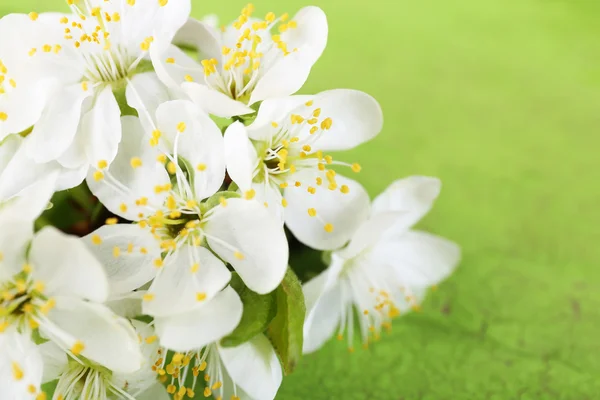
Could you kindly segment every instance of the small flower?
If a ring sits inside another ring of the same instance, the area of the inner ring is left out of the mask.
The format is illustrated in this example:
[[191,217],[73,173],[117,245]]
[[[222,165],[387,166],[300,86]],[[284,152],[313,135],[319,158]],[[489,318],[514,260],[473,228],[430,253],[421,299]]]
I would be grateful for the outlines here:
[[[98,0],[70,2],[72,15],[42,14],[36,16],[16,15],[6,17],[1,22],[9,32],[11,53],[0,56],[6,58],[6,65],[10,64],[23,71],[16,80],[16,87],[34,85],[40,98],[33,103],[35,106],[23,129],[35,124],[27,144],[28,152],[38,164],[56,160],[64,167],[74,169],[96,164],[100,160],[112,161],[121,139],[120,108],[114,93],[131,85],[131,78],[142,71],[155,36],[159,36],[168,42],[188,18],[191,6],[190,0],[153,1],[137,2],[125,0],[102,1]],[[17,98],[10,100],[11,107],[29,111],[30,106]],[[13,112],[0,111],[0,122],[4,114],[8,114],[6,121],[11,121]],[[20,132],[11,127],[6,133]],[[39,109],[37,102],[42,102],[43,111]]]
[[359,310],[359,324],[363,345],[367,347],[370,340],[378,338],[382,329],[390,329],[393,318],[410,309],[418,309],[427,288],[437,284],[451,274],[460,259],[460,250],[456,244],[442,238],[411,228],[431,207],[440,190],[440,181],[434,178],[412,177],[394,183],[374,201],[370,216],[355,232],[349,244],[331,254],[331,263],[328,269],[305,285],[304,290],[308,310],[304,330],[305,335],[304,348],[305,353],[316,351],[336,332],[340,341],[346,333],[349,348],[353,350],[355,309]]
[[53,398],[91,400],[110,400],[125,399],[132,400],[145,398],[154,400],[169,399],[165,387],[161,385],[157,378],[155,363],[159,359],[166,356],[166,352],[160,349],[158,341],[152,339],[156,337],[152,327],[140,321],[132,320],[131,323],[135,328],[139,345],[142,349],[143,359],[141,368],[133,373],[118,373],[96,364],[73,358],[52,342],[47,342],[39,346],[46,367],[43,382],[58,380]]
[[294,235],[305,244],[316,249],[329,250],[339,248],[349,240],[369,202],[368,195],[359,184],[336,173],[333,166],[345,166],[355,172],[361,171],[359,164],[350,164],[336,160],[326,152],[351,149],[373,138],[382,130],[383,118],[380,106],[371,96],[358,91],[341,89],[324,92],[314,96],[294,96],[286,98],[266,100],[262,104],[256,119],[248,128],[237,122],[225,132],[225,155],[229,175],[243,191],[253,190],[260,201],[275,213],[281,215]]
[[[217,193],[223,183],[225,172],[222,135],[216,126],[206,115],[199,113],[193,103],[186,101],[172,101],[161,105],[157,112],[157,124],[149,138],[136,118],[126,117],[122,121],[129,133],[122,143],[117,157],[109,169],[104,165],[88,176],[88,184],[95,195],[114,213],[138,224],[105,226],[85,239],[99,258],[108,264],[116,258],[123,269],[142,278],[139,284],[154,278],[143,303],[143,313],[158,317],[182,314],[198,308],[220,293],[230,280],[231,274],[224,262],[232,265],[251,289],[259,293],[267,293],[275,289],[283,279],[288,263],[288,245],[281,224],[258,202],[239,198],[232,193]],[[154,246],[145,245],[144,254],[136,241],[154,240]],[[139,254],[139,259],[132,259],[131,254]],[[148,263],[147,255],[153,259]]]
[[250,4],[243,9],[239,18],[230,26],[217,31],[209,23],[190,20],[177,35],[175,41],[196,45],[200,53],[206,56],[199,65],[182,51],[173,46],[164,52],[159,51],[164,45],[151,50],[153,64],[161,80],[171,89],[182,90],[204,110],[217,116],[228,117],[253,113],[251,106],[266,99],[291,95],[300,89],[307,79],[312,67],[325,49],[328,33],[327,19],[322,10],[314,6],[302,8],[291,20],[287,14],[277,16],[271,12],[262,20],[253,17],[254,6]]
[[35,349],[31,349],[32,334],[39,332],[39,336],[53,342],[76,359],[87,359],[112,369],[124,372],[132,372],[139,368],[141,356],[129,332],[109,309],[100,304],[106,299],[108,292],[108,283],[102,267],[79,239],[66,235],[51,227],[47,227],[33,235],[33,222],[45,208],[53,192],[56,175],[29,188],[20,196],[0,206],[0,312],[0,343],[15,343],[14,351],[0,352],[0,365],[10,365],[13,372],[7,391],[27,389],[27,395],[23,394],[17,398],[32,398],[36,395],[41,395],[39,390],[42,366]]

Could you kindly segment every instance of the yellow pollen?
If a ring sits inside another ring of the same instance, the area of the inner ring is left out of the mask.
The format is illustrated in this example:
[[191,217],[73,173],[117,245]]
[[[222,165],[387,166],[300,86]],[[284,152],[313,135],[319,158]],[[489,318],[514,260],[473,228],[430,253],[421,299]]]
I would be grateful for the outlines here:
[[203,292],[200,292],[196,293],[196,300],[200,302],[206,300],[207,296],[207,294]]
[[353,163],[351,167],[352,171],[356,173],[360,172],[362,168],[361,167],[358,163]]
[[159,258],[153,261],[153,265],[157,268],[159,268],[163,267],[163,260]]
[[312,208],[309,208],[308,211],[309,216],[314,217],[318,214],[317,213],[316,209]]
[[34,12],[30,12],[28,15],[29,17],[32,21],[36,21],[37,20],[39,16],[38,13]]
[[120,249],[119,247],[115,246],[113,249],[113,256],[114,258],[118,258],[120,255],[121,250]]
[[282,205],[284,208],[288,206],[288,203],[286,199],[284,197],[282,200]]
[[277,122],[273,122],[271,123],[272,127],[277,128],[278,127],[278,123]]
[[207,169],[207,165],[202,163],[201,163],[197,165],[197,170],[201,172],[206,170]]
[[350,191],[348,186],[346,185],[342,185],[340,189],[340,191],[344,194],[350,193],[348,192]]
[[96,171],[95,173],[94,171],[93,177],[95,181],[102,181],[100,180],[104,179],[104,174],[100,171]]
[[173,64],[175,63],[175,59],[171,57],[166,59],[166,63]]
[[156,159],[158,163],[164,164],[167,160],[167,156],[164,154],[160,154]]
[[154,300],[155,296],[153,295],[155,294],[147,293],[143,295],[143,301],[147,301],[148,302]]
[[196,273],[199,269],[200,267],[199,263],[195,263],[195,265],[194,263],[190,269],[191,274],[192,273]]
[[221,196],[219,199],[220,204],[222,207],[226,207],[227,205],[227,201],[225,197]]
[[324,230],[329,233],[333,232],[334,228],[334,227],[331,223],[327,223],[324,227]]
[[138,157],[133,157],[132,159],[131,157],[130,163],[131,167],[135,169],[142,166],[142,160]]
[[105,222],[107,226],[108,225],[114,225],[118,223],[118,219],[113,217],[111,218],[107,218]]
[[99,160],[97,164],[98,169],[104,169],[108,167],[108,162],[105,160]]
[[180,122],[177,126],[177,131],[181,133],[183,133],[186,129],[186,124],[184,122]]
[[95,245],[100,245],[102,242],[102,240],[100,236],[96,234],[91,237],[92,243]]
[[170,173],[168,174],[174,175],[176,173],[177,169],[176,165],[172,161],[169,161],[168,165],[167,163],[167,171]]
[[168,4],[168,0],[158,0],[159,5],[162,7],[166,6]]
[[120,206],[120,211],[124,213],[127,212],[128,208],[126,204],[122,203]]
[[12,372],[14,380],[19,381],[23,379],[24,375],[24,373],[19,364],[13,361],[11,365],[12,369]]
[[203,393],[205,397],[210,397],[212,394],[211,390],[209,390],[211,389],[207,387],[204,389],[204,393]]
[[250,200],[254,198],[256,193],[254,189],[249,189],[251,190],[246,191],[244,195],[244,197],[246,200]]
[[304,104],[308,107],[312,106],[314,103],[314,101],[312,100],[309,101]]
[[245,257],[244,256],[241,252],[237,251],[234,252],[234,257],[239,260],[244,260]]
[[0,121],[6,121],[8,118],[8,114],[7,114],[4,112],[0,112]]
[[188,74],[189,75],[185,75],[184,79],[188,82],[193,82],[194,80],[192,76]]
[[308,153],[312,150],[311,146],[307,145],[305,145],[301,148],[306,152]]
[[71,352],[75,355],[79,355],[85,348],[85,345],[80,341],[76,341],[71,348]]

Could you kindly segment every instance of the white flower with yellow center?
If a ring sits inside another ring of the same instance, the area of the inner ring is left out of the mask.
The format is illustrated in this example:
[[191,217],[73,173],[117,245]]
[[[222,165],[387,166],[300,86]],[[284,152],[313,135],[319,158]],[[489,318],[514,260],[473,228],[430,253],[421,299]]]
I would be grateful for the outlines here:
[[[229,282],[231,274],[224,263],[229,264],[237,271],[248,287],[258,293],[268,293],[275,289],[282,280],[288,265],[288,245],[281,223],[261,204],[248,198],[228,198],[218,193],[225,178],[222,135],[216,125],[189,101],[173,101],[163,104],[157,111],[157,125],[151,135],[146,136],[138,119],[130,117],[122,118],[128,132],[122,143],[118,155],[110,167],[101,163],[100,168],[88,176],[88,184],[96,196],[114,213],[137,224],[122,224],[105,226],[87,238],[96,247],[98,256],[108,265],[115,258],[129,274],[154,280],[144,299],[143,311],[158,320],[192,312],[203,313],[203,305],[213,297],[228,301],[241,311],[241,303],[238,297],[220,297],[221,291]],[[215,326],[222,320],[224,331],[237,324],[224,316],[209,323]],[[151,237],[155,247],[135,245],[143,237]],[[135,259],[130,256],[142,253],[154,257],[151,263],[142,258]],[[190,318],[190,323],[194,324],[198,321]]]
[[[252,17],[254,6],[250,4],[243,9],[240,17],[230,26],[224,27],[219,31],[213,28],[210,23],[190,20],[177,35],[175,42],[197,47],[201,60],[201,66],[175,46],[159,46],[151,50],[153,64],[157,73],[165,85],[174,90],[182,90],[205,111],[221,117],[229,117],[253,113],[252,106],[266,99],[287,96],[297,92],[306,81],[312,67],[324,51],[327,42],[328,28],[326,16],[320,8],[312,6],[303,8],[290,20],[287,13],[278,17],[270,11],[263,20]],[[165,47],[169,50],[161,52]]]
[[303,286],[307,304],[307,314],[304,330],[304,351],[308,353],[319,349],[336,331],[340,341],[346,333],[349,348],[353,350],[355,309],[359,312],[360,335],[365,347],[372,338],[377,339],[382,329],[390,329],[393,318],[410,309],[417,309],[427,289],[437,284],[450,275],[457,265],[460,257],[460,248],[455,244],[445,239],[410,228],[429,211],[440,190],[439,179],[423,177],[411,177],[394,183],[373,202],[369,218],[365,220],[355,232],[349,244],[331,254],[331,264],[327,270]]
[[357,182],[339,175],[331,168],[335,166],[345,166],[358,173],[361,166],[338,161],[325,152],[350,149],[375,137],[382,130],[383,118],[380,106],[373,97],[358,91],[341,89],[324,92],[314,96],[295,96],[264,101],[254,122],[245,128],[240,122],[229,127],[225,134],[225,151],[228,174],[243,191],[253,190],[261,202],[275,213],[281,215],[294,235],[305,244],[316,249],[329,250],[339,248],[347,242],[363,216],[369,201],[367,193]]
[[89,362],[81,363],[50,341],[39,346],[44,362],[43,382],[50,382],[58,380],[53,398],[67,400],[115,400],[119,399],[136,400],[166,400],[170,399],[165,387],[158,381],[155,364],[156,360],[165,355],[156,340],[152,327],[140,321],[132,320],[131,323],[134,327],[137,334],[138,343],[141,348],[143,356],[141,368],[133,373],[122,373],[113,371],[95,363]]
[[128,329],[110,310],[101,304],[108,296],[108,283],[103,268],[79,239],[65,235],[53,228],[47,227],[33,235],[33,222],[45,208],[53,192],[54,176],[28,189],[23,194],[0,207],[0,224],[3,228],[0,232],[0,347],[11,347],[10,351],[1,351],[0,356],[1,383],[7,383],[8,392],[20,393],[16,398],[28,399],[43,395],[39,390],[42,369],[41,360],[31,342],[33,333],[53,342],[74,358],[91,360],[114,370],[132,372],[140,368],[141,356],[132,329]]
[[[66,168],[77,169],[96,164],[100,160],[113,161],[121,138],[120,105],[114,94],[131,85],[131,76],[149,69],[148,53],[156,35],[168,42],[189,17],[191,0],[146,0],[142,1],[124,0],[81,0],[67,2],[74,13],[68,15],[31,13],[27,16],[12,16],[6,22],[10,39],[2,42],[12,42],[13,53],[5,57],[17,57],[24,69],[33,71],[21,78],[24,82],[41,86],[44,91],[45,105],[38,119],[28,118],[28,124],[35,124],[27,144],[28,152],[36,163],[43,163],[56,160]],[[30,105],[11,100],[11,107],[28,110]],[[0,122],[7,113],[6,122],[10,121],[13,113],[0,110]],[[15,77],[17,91],[21,82]],[[16,133],[12,127],[8,133]],[[24,18],[32,20],[25,24]],[[24,54],[29,59],[22,61]]]

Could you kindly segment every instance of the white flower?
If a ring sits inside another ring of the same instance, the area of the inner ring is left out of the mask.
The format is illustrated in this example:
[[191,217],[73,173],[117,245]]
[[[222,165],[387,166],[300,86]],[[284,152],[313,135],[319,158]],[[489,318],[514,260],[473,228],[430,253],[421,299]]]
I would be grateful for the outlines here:
[[7,391],[21,393],[17,398],[27,399],[38,395],[42,370],[41,361],[31,343],[32,334],[38,329],[40,336],[53,342],[75,358],[88,359],[114,370],[131,373],[139,368],[141,356],[131,329],[127,329],[111,311],[101,304],[108,296],[108,283],[102,267],[79,239],[65,235],[50,226],[33,235],[33,222],[45,208],[53,191],[56,175],[47,179],[23,192],[22,196],[11,200],[0,207],[0,318],[0,346],[10,346],[13,350],[0,352],[0,368],[10,367],[11,373]]
[[[118,156],[110,167],[91,173],[87,180],[91,189],[112,212],[138,224],[106,226],[87,238],[98,247],[97,255],[108,265],[115,258],[127,274],[141,276],[139,283],[155,278],[145,297],[143,312],[158,318],[181,314],[200,308],[227,285],[231,275],[223,261],[233,266],[250,289],[260,293],[267,293],[275,289],[284,277],[288,262],[288,247],[284,231],[278,221],[259,202],[238,198],[227,198],[219,194],[208,202],[204,201],[219,192],[225,176],[222,135],[214,123],[189,101],[172,101],[161,105],[157,112],[157,124],[151,138],[146,137],[138,119],[128,117],[122,119],[129,132],[121,144]],[[144,256],[134,261],[130,254],[138,254],[142,252],[154,258],[150,263]],[[154,241],[154,246],[146,245],[142,249],[136,244],[139,240]]]
[[56,161],[40,164],[34,162],[28,154],[25,143],[27,139],[23,138],[19,135],[14,134],[6,137],[0,146],[0,201],[6,200],[18,195],[24,190],[31,186],[36,184],[54,174],[58,174],[55,189],[57,191],[68,189],[78,185],[83,179],[87,173],[88,166],[78,169],[68,169],[63,167]]
[[382,130],[383,118],[380,106],[373,97],[358,91],[341,89],[324,92],[314,96],[295,96],[264,101],[254,122],[246,128],[239,122],[229,127],[225,134],[225,151],[228,173],[243,191],[253,190],[259,199],[277,214],[283,214],[286,223],[294,235],[305,244],[316,249],[327,250],[339,248],[349,240],[368,207],[368,195],[358,183],[337,174],[331,167],[337,165],[347,166],[357,173],[361,166],[337,161],[324,152],[350,149],[373,138]]
[[149,400],[169,400],[166,389],[158,380],[155,363],[161,357],[167,356],[160,348],[152,327],[140,321],[132,320],[143,355],[143,361],[140,369],[131,373],[121,373],[112,371],[96,364],[75,359],[51,342],[47,342],[39,346],[45,364],[43,383],[58,380],[53,398],[69,400],[106,400],[110,399]]
[[[200,66],[175,46],[159,46],[151,50],[152,61],[158,76],[172,90],[182,90],[205,111],[221,117],[228,117],[253,113],[252,106],[263,100],[291,95],[299,90],[307,79],[311,69],[324,50],[327,42],[328,30],[326,17],[322,10],[314,6],[302,8],[290,21],[287,13],[277,17],[270,11],[262,21],[251,16],[255,8],[250,4],[242,10],[242,14],[232,25],[219,31],[213,28],[210,23],[190,20],[177,35],[175,42],[195,45],[203,58]],[[169,49],[165,52],[160,52],[165,48]]]
[[[109,162],[114,158],[121,138],[120,107],[114,93],[131,85],[131,76],[148,69],[148,53],[155,36],[160,36],[162,40],[169,41],[188,18],[191,6],[189,0],[163,0],[145,1],[113,0],[109,2],[102,0],[82,0],[71,5],[72,15],[46,14],[13,15],[2,20],[2,28],[10,32],[4,42],[10,42],[11,52],[0,56],[7,66],[14,64],[25,71],[15,79],[16,91],[22,86],[31,85],[38,88],[40,99],[33,103],[34,107],[18,98],[8,101],[12,108],[36,114],[17,126],[24,129],[35,123],[26,148],[35,162],[44,163],[56,160],[64,167],[74,169],[96,164],[102,160]],[[0,110],[0,121],[7,113],[6,122],[18,117],[18,112]],[[16,127],[5,128],[5,133],[17,133]],[[38,102],[44,103],[41,113]]]
[[440,190],[440,181],[434,178],[412,177],[394,183],[374,201],[370,217],[361,224],[347,246],[333,252],[329,268],[317,277],[305,284],[304,289],[308,311],[304,329],[304,352],[317,351],[337,330],[340,341],[347,333],[348,345],[352,350],[354,335],[354,309],[359,311],[360,334],[364,345],[368,345],[371,335],[377,338],[383,328],[390,328],[392,318],[411,308],[417,308],[427,289],[449,276],[456,266],[460,257],[460,250],[456,244],[442,238],[411,228],[431,207]]
[[[189,397],[194,397],[193,387],[195,388],[199,379],[204,379],[206,385],[203,393],[204,397],[212,396],[216,399],[238,400],[242,399],[253,400],[273,400],[282,382],[282,371],[280,363],[272,345],[265,335],[259,334],[243,344],[236,347],[223,347],[216,342],[207,345],[195,350],[178,352],[167,362],[166,358],[161,359],[162,363],[157,364],[159,374],[167,376],[170,383],[167,387],[168,392],[182,398],[185,393]],[[190,387],[185,385],[191,381]]]

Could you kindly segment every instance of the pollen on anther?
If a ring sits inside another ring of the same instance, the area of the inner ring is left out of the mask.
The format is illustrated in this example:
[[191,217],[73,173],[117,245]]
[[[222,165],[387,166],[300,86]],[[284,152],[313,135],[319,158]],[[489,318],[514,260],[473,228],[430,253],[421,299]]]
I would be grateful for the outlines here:
[[353,163],[351,167],[352,171],[356,173],[360,172],[362,168],[361,167],[358,163]]
[[130,163],[131,167],[135,169],[141,167],[142,165],[142,160],[138,157],[133,157],[132,159],[131,157]]
[[143,301],[149,302],[150,301],[154,300],[155,297],[154,294],[150,293],[147,293],[143,295]]
[[244,256],[241,252],[237,251],[234,252],[234,257],[239,260],[244,260],[245,257]]
[[308,211],[309,216],[311,217],[315,217],[317,214],[317,212],[315,208],[309,208]]
[[85,345],[80,341],[76,341],[73,345],[70,350],[74,355],[78,355],[85,349]]
[[196,294],[196,300],[198,301],[202,301],[206,300],[207,296],[207,294],[203,292],[199,292],[197,293]]
[[324,230],[329,233],[333,232],[334,228],[334,227],[331,223],[327,223],[324,227]]
[[246,200],[250,200],[254,198],[256,193],[254,189],[249,189],[251,190],[246,191],[244,195],[244,197]]
[[118,223],[118,219],[113,217],[111,218],[107,218],[105,222],[107,226],[108,225],[114,225]]
[[96,234],[91,237],[92,243],[95,245],[100,245],[102,242],[102,240],[100,236]]
[[186,126],[185,122],[180,122],[177,126],[177,131],[181,133],[182,133],[186,130]]

